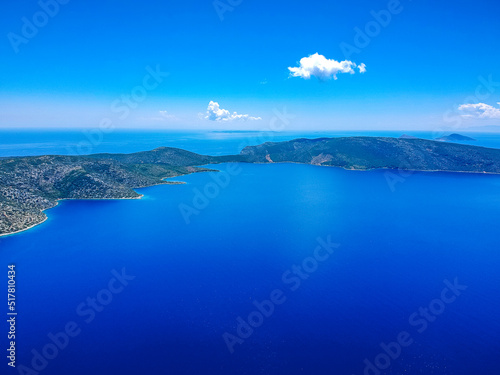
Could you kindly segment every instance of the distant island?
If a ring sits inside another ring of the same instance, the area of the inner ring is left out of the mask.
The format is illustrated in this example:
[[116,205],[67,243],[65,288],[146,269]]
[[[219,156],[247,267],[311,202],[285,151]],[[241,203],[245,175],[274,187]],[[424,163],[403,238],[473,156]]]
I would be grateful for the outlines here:
[[454,133],[447,136],[443,136],[435,139],[437,141],[454,142],[459,141],[476,141],[476,139],[466,136],[456,133]]
[[337,138],[300,139],[283,142],[269,142],[256,146],[245,147],[239,155],[221,156],[211,156],[201,155],[177,148],[162,147],[154,150],[129,154],[99,154],[80,156],[52,156],[12,157],[0,158],[0,236],[23,231],[43,222],[47,218],[43,211],[55,206],[61,199],[137,199],[141,196],[133,189],[168,183],[165,178],[210,170],[198,166],[230,162],[263,163],[277,163],[290,162],[337,167],[354,170],[387,169],[481,173],[500,173],[500,150],[482,147],[412,138],[368,137],[343,137]]

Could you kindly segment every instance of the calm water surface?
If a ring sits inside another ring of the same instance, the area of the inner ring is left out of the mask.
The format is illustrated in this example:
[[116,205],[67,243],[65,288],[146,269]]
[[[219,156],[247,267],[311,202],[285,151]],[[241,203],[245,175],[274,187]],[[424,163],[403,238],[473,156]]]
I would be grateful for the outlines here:
[[[31,231],[0,239],[0,264],[6,269],[10,262],[17,264],[18,332],[18,365],[31,366],[32,358],[52,341],[48,335],[63,331],[69,322],[76,324],[78,332],[46,365],[41,374],[101,375],[108,374],[363,374],[368,359],[373,364],[382,352],[381,343],[393,343],[404,330],[411,341],[381,374],[499,374],[500,339],[500,255],[499,248],[500,176],[445,173],[413,173],[390,189],[387,171],[356,172],[333,168],[289,164],[271,165],[237,165],[232,168],[233,175],[196,174],[177,178],[187,184],[140,189],[144,199],[124,201],[66,201],[48,212],[49,220]],[[239,340],[231,354],[222,336],[227,333],[237,336],[238,318],[247,321],[253,311],[279,289],[280,301],[247,338]],[[311,262],[319,239],[340,244],[325,260]],[[449,303],[439,303],[444,288],[455,281],[468,287]],[[109,284],[123,269],[133,280]],[[430,309],[425,329],[420,308]],[[234,141],[219,147],[230,154]],[[208,150],[217,143],[202,145],[192,147]],[[188,224],[180,211],[191,212]],[[300,265],[302,279],[292,272]],[[219,178],[219,188],[214,188],[214,178]],[[212,166],[225,171],[228,165]]]

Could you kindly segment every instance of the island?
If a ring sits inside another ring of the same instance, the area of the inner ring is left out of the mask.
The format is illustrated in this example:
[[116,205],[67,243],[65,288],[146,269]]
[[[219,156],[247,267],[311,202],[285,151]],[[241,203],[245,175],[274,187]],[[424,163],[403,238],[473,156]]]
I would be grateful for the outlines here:
[[239,155],[219,156],[201,155],[177,148],[161,147],[153,150],[128,154],[98,154],[78,156],[60,156],[54,155],[0,158],[0,236],[11,234],[28,229],[46,220],[45,210],[56,206],[58,201],[64,199],[137,199],[142,196],[133,189],[162,184],[172,184],[166,178],[212,170],[199,166],[231,162],[254,163],[300,163],[343,168],[353,170],[388,169],[500,174],[500,149],[496,149],[413,138],[367,137],[342,137],[337,138],[299,139],[282,142],[269,142],[259,145],[245,147]]
[[437,141],[451,142],[470,141],[476,141],[476,139],[466,136],[456,133],[454,133],[447,136],[443,136],[435,139]]

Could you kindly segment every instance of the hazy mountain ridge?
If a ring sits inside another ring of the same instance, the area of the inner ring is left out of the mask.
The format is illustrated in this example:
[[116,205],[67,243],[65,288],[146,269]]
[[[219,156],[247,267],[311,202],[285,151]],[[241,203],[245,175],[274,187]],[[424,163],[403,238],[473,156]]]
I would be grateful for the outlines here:
[[271,162],[293,162],[341,167],[348,169],[373,169],[382,168],[429,171],[472,172],[500,173],[500,150],[482,147],[440,142],[421,139],[378,137],[346,137],[340,138],[299,139],[286,142],[274,143],[270,142],[255,146],[249,146],[242,150],[241,154],[250,162],[266,163]]

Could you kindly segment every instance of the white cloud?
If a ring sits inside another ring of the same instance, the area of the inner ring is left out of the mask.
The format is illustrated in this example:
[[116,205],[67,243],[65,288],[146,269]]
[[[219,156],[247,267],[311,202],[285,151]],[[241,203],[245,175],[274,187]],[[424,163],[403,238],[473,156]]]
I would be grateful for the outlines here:
[[[299,67],[289,67],[290,74],[294,77],[300,77],[306,79],[310,79],[312,75],[316,77],[320,80],[325,80],[333,78],[335,81],[337,78],[337,74],[344,73],[354,74],[357,64],[351,61],[345,60],[340,62],[332,59],[328,59],[324,56],[317,53],[303,58],[298,62],[300,63]],[[366,72],[366,65],[363,63],[358,66],[360,73]]]
[[221,108],[217,102],[211,101],[210,102],[207,108],[206,114],[204,118],[213,121],[223,121],[244,120],[242,121],[251,120],[262,120],[262,117],[253,117],[247,114],[240,115],[235,112],[231,113],[227,110]]
[[484,103],[479,103],[475,104],[463,104],[458,107],[459,110],[467,113],[461,116],[463,117],[474,118],[500,118],[500,109]]
[[168,111],[161,110],[159,112],[163,119],[170,120],[176,120],[178,119],[177,116],[173,115],[168,113]]
[[148,116],[141,116],[137,117],[139,120],[146,121],[164,122],[169,121],[177,121],[181,119],[175,115],[173,115],[166,111],[160,110],[159,112]]

